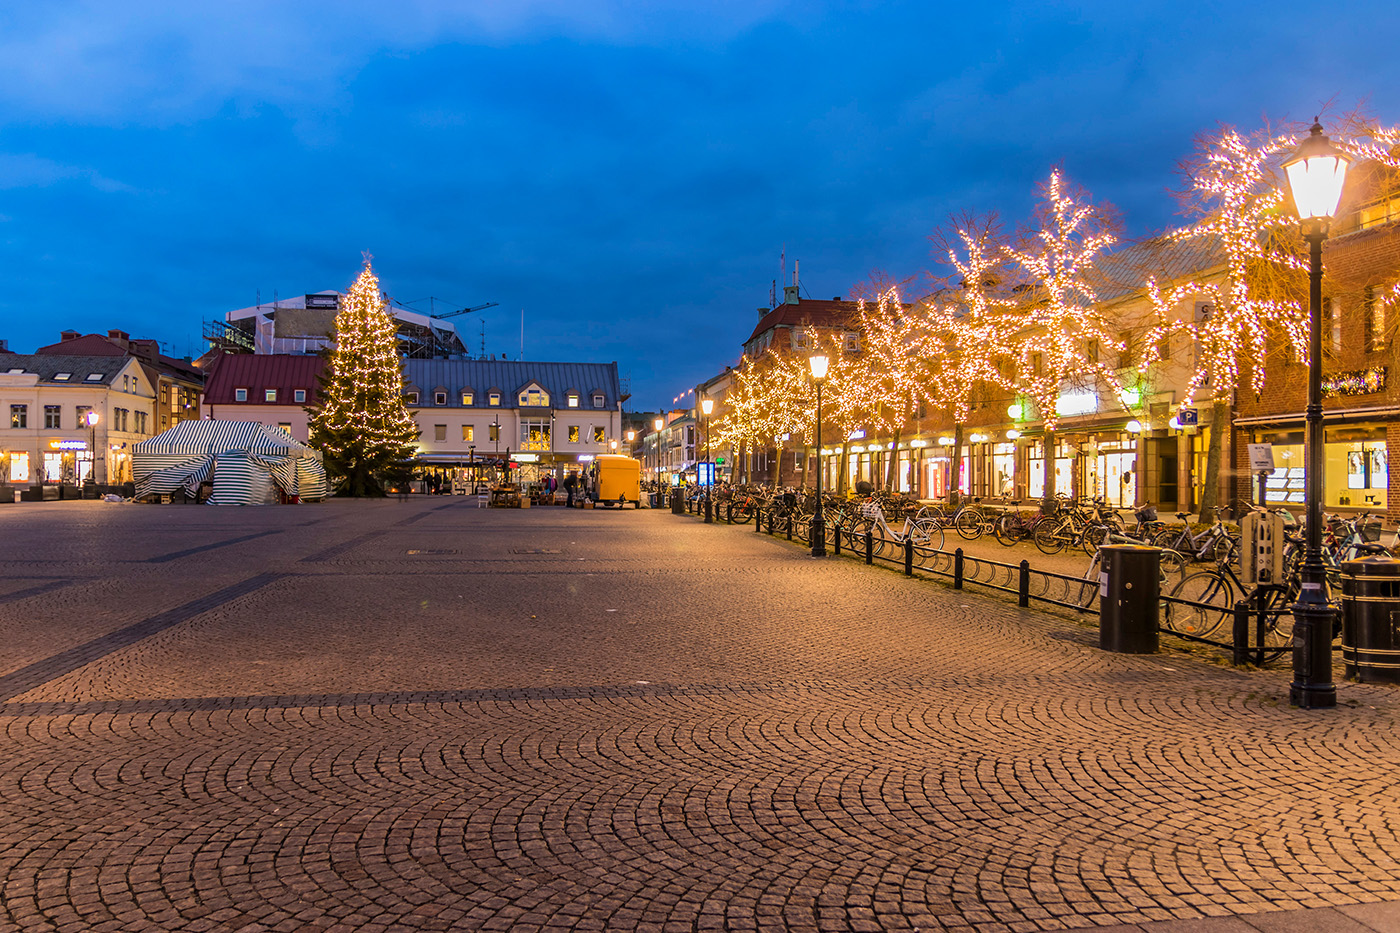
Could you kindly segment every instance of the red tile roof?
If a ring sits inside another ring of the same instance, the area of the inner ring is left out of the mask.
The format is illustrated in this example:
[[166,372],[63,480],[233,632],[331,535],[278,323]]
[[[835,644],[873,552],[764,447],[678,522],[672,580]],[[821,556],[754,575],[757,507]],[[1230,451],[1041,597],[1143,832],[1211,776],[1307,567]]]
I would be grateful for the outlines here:
[[103,335],[95,334],[88,334],[38,348],[34,354],[43,355],[56,354],[90,356],[126,356],[128,351]]
[[[204,402],[211,404],[285,405],[298,407],[315,402],[318,397],[319,383],[317,377],[323,372],[324,362],[320,356],[276,354],[271,355],[229,354],[220,358],[207,379]],[[278,389],[277,403],[265,402],[265,389]],[[306,403],[294,402],[294,389],[306,389]],[[249,389],[246,402],[235,401],[236,388]]]
[[804,298],[797,304],[782,304],[770,311],[761,319],[751,335],[744,341],[745,345],[764,332],[778,326],[799,326],[810,324],[816,327],[846,327],[854,320],[858,307],[852,302]]

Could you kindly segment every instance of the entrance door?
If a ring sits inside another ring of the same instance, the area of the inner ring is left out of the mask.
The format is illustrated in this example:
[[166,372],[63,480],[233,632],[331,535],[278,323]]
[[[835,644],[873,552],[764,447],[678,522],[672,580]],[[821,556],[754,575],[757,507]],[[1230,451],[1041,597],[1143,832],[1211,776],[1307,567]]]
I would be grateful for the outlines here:
[[1165,511],[1176,511],[1179,507],[1178,474],[1178,458],[1174,455],[1161,454],[1159,461],[1159,482],[1158,486],[1160,498],[1159,508]]

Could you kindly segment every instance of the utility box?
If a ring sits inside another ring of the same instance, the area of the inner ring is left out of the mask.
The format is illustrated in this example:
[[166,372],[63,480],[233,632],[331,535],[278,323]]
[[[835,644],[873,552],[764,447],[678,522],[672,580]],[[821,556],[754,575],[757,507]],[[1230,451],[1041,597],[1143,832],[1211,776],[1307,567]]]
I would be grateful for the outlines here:
[[1241,580],[1247,584],[1256,585],[1283,583],[1284,551],[1287,543],[1284,536],[1286,522],[1284,516],[1272,513],[1251,511],[1241,519]]

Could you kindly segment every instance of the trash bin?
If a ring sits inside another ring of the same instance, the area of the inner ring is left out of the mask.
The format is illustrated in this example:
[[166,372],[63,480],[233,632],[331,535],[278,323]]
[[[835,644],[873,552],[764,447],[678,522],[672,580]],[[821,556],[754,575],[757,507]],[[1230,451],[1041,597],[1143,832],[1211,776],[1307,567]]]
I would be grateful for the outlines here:
[[1381,555],[1344,562],[1341,567],[1342,648],[1345,676],[1364,682],[1400,684],[1400,603],[1400,560]]
[[685,513],[685,504],[683,496],[680,490],[674,490],[671,494],[670,506],[673,514],[680,515]]
[[1158,648],[1159,579],[1160,549],[1142,545],[1106,545],[1101,548],[1100,599],[1100,647],[1107,651],[1138,654],[1155,653]]

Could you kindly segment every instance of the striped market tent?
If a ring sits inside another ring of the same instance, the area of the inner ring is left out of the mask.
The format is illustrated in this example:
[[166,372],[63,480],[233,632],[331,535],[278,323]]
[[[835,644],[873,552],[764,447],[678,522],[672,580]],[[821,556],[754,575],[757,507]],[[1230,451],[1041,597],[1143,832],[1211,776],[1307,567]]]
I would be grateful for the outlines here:
[[182,422],[164,433],[132,446],[132,461],[137,497],[166,494],[182,488],[194,495],[202,483],[212,477],[214,490],[207,503],[222,505],[267,504],[289,499],[312,500],[326,497],[328,486],[320,453],[294,439],[283,430],[254,422],[202,420]]

